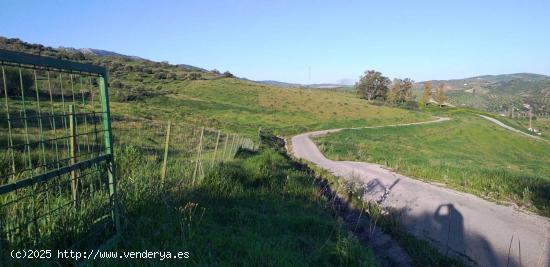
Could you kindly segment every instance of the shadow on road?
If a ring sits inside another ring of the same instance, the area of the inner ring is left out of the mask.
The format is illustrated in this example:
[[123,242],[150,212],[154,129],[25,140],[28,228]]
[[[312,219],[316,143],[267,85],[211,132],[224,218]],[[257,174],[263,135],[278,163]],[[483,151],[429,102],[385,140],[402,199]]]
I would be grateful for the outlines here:
[[396,179],[390,186],[387,186],[378,179],[373,179],[367,183],[366,190],[366,192],[359,192],[360,195],[367,194],[369,200],[374,200],[375,202],[379,204],[383,202],[387,198],[394,186],[398,184],[400,181],[400,179]]
[[466,233],[464,230],[464,219],[462,213],[451,203],[441,205],[435,210],[433,214],[425,213],[419,216],[408,216],[405,210],[400,210],[398,216],[400,220],[407,229],[416,236],[428,240],[437,247],[444,254],[448,256],[461,258],[465,262],[481,266],[521,266],[518,262],[508,255],[496,252],[487,239],[480,235],[475,233]]

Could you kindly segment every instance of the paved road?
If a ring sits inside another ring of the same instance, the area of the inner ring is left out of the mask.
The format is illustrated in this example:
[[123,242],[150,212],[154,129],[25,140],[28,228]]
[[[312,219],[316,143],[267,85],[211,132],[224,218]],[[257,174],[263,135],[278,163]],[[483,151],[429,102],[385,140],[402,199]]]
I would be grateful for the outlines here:
[[[348,179],[358,179],[364,183],[367,194],[365,196],[368,200],[380,202],[383,206],[398,209],[402,212],[401,221],[409,232],[421,238],[429,240],[444,252],[460,256],[481,266],[507,266],[550,267],[550,219],[540,216],[519,211],[514,208],[495,204],[469,194],[459,192],[436,185],[423,182],[389,171],[380,165],[371,163],[329,160],[319,150],[310,138],[342,130],[342,128],[301,134],[292,138],[292,151],[295,156],[309,161],[341,177]],[[384,126],[386,127],[414,127],[413,124]],[[424,123],[444,122],[449,118],[440,118],[434,121]]]
[[538,136],[531,135],[527,133],[521,131],[517,129],[507,125],[498,120],[487,116],[482,115],[478,115],[504,128],[514,132],[519,133],[534,139],[541,140],[542,140],[542,138]]

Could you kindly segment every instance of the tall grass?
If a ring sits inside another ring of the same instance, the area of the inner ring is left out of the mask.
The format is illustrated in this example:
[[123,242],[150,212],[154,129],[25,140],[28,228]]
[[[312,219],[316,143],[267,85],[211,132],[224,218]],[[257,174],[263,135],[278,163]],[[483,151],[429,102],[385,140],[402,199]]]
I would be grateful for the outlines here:
[[[266,150],[259,152],[241,150],[236,159],[222,163],[210,170],[194,184],[188,177],[171,177],[164,186],[159,186],[158,175],[150,170],[157,166],[138,153],[134,153],[130,150],[121,152],[121,169],[133,171],[124,173],[121,182],[121,199],[124,207],[126,227],[125,238],[114,250],[123,251],[189,251],[191,256],[186,260],[169,260],[163,263],[173,266],[198,266],[208,265],[223,266],[375,266],[372,252],[361,245],[325,207],[325,202],[312,183],[313,177],[306,173],[293,169],[289,160],[277,152]],[[113,264],[148,266],[157,265],[159,261],[116,260],[95,262],[100,266],[109,266]]]

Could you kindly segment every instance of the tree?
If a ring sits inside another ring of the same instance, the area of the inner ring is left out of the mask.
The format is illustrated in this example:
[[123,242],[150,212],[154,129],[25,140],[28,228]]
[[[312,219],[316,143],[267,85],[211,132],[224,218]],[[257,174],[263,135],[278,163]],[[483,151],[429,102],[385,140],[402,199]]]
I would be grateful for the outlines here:
[[404,102],[413,100],[413,96],[412,91],[414,82],[415,81],[409,78],[406,78],[402,80],[401,85],[399,97],[400,102]]
[[230,78],[234,77],[234,75],[228,71],[225,71],[223,74],[224,77]]
[[386,101],[390,103],[395,104],[399,102],[399,95],[401,90],[401,86],[402,80],[400,79],[394,79],[388,91],[387,95],[387,99]]
[[436,93],[436,101],[440,106],[441,107],[445,102],[448,99],[446,95],[445,96],[445,91],[444,87],[445,85],[444,83],[440,83],[438,86]]
[[365,100],[381,99],[385,100],[387,96],[388,88],[390,81],[387,77],[383,76],[381,73],[374,70],[370,70],[365,72],[363,76],[361,76],[359,81],[354,85],[360,98],[367,99]]
[[400,104],[412,100],[412,90],[414,81],[408,77],[404,79],[394,79],[390,88],[387,94],[387,101],[396,104]]
[[432,97],[432,83],[429,81],[424,83],[423,95],[422,96],[422,101],[424,104],[425,105],[429,104]]

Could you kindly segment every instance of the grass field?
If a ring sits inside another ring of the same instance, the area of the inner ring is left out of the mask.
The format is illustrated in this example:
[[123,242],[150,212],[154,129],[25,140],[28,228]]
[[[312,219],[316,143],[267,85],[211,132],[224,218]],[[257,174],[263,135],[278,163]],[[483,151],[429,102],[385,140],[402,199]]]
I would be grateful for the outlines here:
[[[122,221],[125,226],[124,238],[109,251],[158,251],[169,252],[175,255],[179,252],[189,252],[189,259],[141,260],[132,259],[100,260],[93,261],[94,266],[128,265],[149,266],[161,264],[172,266],[376,266],[372,251],[357,240],[346,228],[344,224],[327,206],[327,199],[323,197],[313,182],[314,176],[306,172],[294,169],[291,162],[281,154],[268,149],[260,152],[242,150],[235,159],[224,162],[211,169],[200,179],[194,183],[187,177],[174,176],[169,178],[164,186],[160,185],[158,177],[160,162],[153,160],[141,153],[139,148],[129,146],[117,150],[119,175],[120,201],[123,214]],[[47,264],[70,264],[66,261],[31,260],[25,261],[7,261],[10,266],[43,266]],[[53,243],[49,248],[56,248]]]
[[[290,161],[277,152],[265,150],[260,152],[241,151],[236,159],[220,165],[208,173],[194,185],[185,180],[172,179],[166,189],[160,188],[156,179],[151,179],[156,173],[148,161],[135,153],[119,153],[121,158],[128,158],[124,162],[136,162],[140,165],[121,165],[125,179],[121,181],[121,195],[127,217],[128,228],[124,240],[113,250],[118,251],[190,251],[190,260],[178,261],[165,261],[167,265],[213,266],[375,266],[373,252],[362,245],[326,207],[326,201],[312,183],[314,177],[293,168]],[[100,266],[114,264],[135,264],[133,260],[123,261],[118,260],[98,262]],[[160,263],[157,259],[147,264]]]
[[373,162],[386,165],[401,173],[423,180],[443,183],[453,188],[478,195],[493,200],[517,203],[545,216],[550,216],[550,146],[547,142],[532,140],[501,128],[468,111],[451,111],[439,115],[450,116],[453,120],[443,123],[392,128],[347,130],[315,139],[324,154],[333,159]]
[[359,99],[352,93],[333,91],[298,89],[288,89],[247,82],[232,78],[179,82],[175,82],[162,86],[167,88],[171,93],[166,95],[153,97],[143,101],[131,102],[112,102],[113,114],[119,116],[137,117],[161,120],[170,119],[235,131],[244,132],[250,135],[256,135],[259,127],[274,129],[277,134],[288,135],[310,130],[350,126],[417,121],[429,118],[427,114],[388,107],[371,105]]

